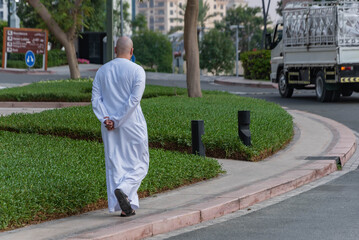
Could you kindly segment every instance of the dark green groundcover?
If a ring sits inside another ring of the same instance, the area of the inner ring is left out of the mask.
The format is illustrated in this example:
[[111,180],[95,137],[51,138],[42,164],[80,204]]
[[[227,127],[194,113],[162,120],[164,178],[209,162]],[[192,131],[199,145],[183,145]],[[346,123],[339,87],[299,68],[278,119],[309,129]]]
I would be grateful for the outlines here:
[[[0,195],[0,230],[38,221],[51,219],[55,217],[65,216],[80,212],[89,204],[96,207],[98,202],[106,199],[106,193],[103,148],[101,143],[100,124],[93,114],[91,106],[50,110],[35,114],[15,114],[0,118],[0,130],[9,130],[0,132],[0,157]],[[293,134],[292,117],[278,105],[261,100],[236,96],[219,92],[204,92],[204,98],[189,98],[184,95],[186,90],[151,86],[146,86],[146,92],[141,104],[148,126],[150,145],[159,148],[189,152],[191,143],[191,120],[205,120],[205,134],[202,139],[206,147],[207,156],[235,158],[256,161],[269,155],[283,147],[291,138]],[[150,169],[140,188],[140,194],[146,195],[216,176],[222,171],[216,160],[192,156],[187,154],[156,149],[150,149]],[[71,96],[67,95],[64,99],[73,100],[82,89],[86,90],[86,99],[89,99],[91,84],[88,80],[78,86],[76,81],[55,81],[56,88],[50,83],[39,83],[47,86],[44,91],[53,98],[73,92]],[[237,137],[237,110],[250,110],[251,116],[252,147],[244,146]],[[25,98],[21,98],[23,88],[0,90],[0,94],[10,91],[22,102]],[[52,135],[54,136],[42,136],[38,134]],[[30,90],[35,85],[29,85]]]
[[[207,150],[207,155],[212,157],[229,158],[255,161],[263,158],[278,150],[291,139],[293,132],[292,117],[278,105],[261,100],[236,96],[229,94],[217,92],[205,93],[203,98],[189,98],[185,96],[161,97],[143,99],[141,104],[148,126],[150,146],[186,152],[190,151],[191,141],[191,120],[205,120],[205,133],[203,141]],[[99,123],[93,114],[91,106],[51,110],[36,114],[16,114],[0,118],[0,129],[4,130],[65,136],[77,139],[84,139],[101,141],[101,137]],[[251,114],[252,147],[248,147],[241,143],[238,137],[238,129],[237,114],[238,110],[249,110]]]
[[[0,131],[0,230],[22,226],[31,223],[76,214],[89,204],[94,204],[93,208],[96,209],[96,203],[107,198],[103,145],[97,142],[91,141],[75,140],[52,136],[43,136],[35,134],[22,134]],[[150,149],[150,166],[148,174],[142,183],[138,193],[142,196],[147,196],[151,194],[175,188],[182,185],[214,177],[221,173],[221,167],[215,160],[181,153]]]
[[[93,79],[89,78],[83,78],[85,79],[69,80],[43,81],[20,87],[10,88],[0,90],[0,101],[14,101],[45,102],[91,102],[91,95]],[[161,96],[167,96],[182,95],[187,91],[182,88],[173,88],[158,86],[154,86],[148,85],[144,93],[143,98],[149,98]]]

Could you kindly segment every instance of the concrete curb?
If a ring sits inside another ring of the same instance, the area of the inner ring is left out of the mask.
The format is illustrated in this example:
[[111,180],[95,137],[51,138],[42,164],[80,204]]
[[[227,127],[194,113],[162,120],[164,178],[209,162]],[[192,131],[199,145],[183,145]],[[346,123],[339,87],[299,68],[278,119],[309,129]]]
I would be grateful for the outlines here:
[[140,239],[171,231],[203,222],[246,208],[252,205],[287,192],[311,182],[327,175],[337,170],[337,164],[335,160],[331,160],[330,157],[335,156],[339,157],[343,166],[353,154],[356,148],[356,138],[350,129],[339,123],[329,119],[305,112],[311,117],[328,125],[333,129],[338,132],[338,138],[335,144],[327,155],[328,159],[313,161],[283,173],[279,175],[233,191],[217,196],[213,199],[203,203],[192,205],[180,210],[169,211],[164,213],[135,220],[120,224],[115,224],[111,226],[78,235],[67,239],[75,240],[84,239]]
[[264,82],[248,80],[238,80],[240,81],[221,79],[216,79],[215,78],[214,83],[223,85],[236,86],[254,87],[259,88],[277,88],[277,84],[274,84],[270,82]]
[[0,68],[0,72],[3,73],[8,73],[23,74],[40,75],[46,75],[55,74],[56,72],[49,70],[45,71],[41,70],[36,70],[18,69],[4,69]]
[[[326,156],[331,157],[339,157],[341,165],[344,166],[345,164],[355,152],[357,146],[356,142],[356,138],[354,134],[349,128],[342,124],[333,120],[317,115],[306,112],[305,114],[309,115],[313,118],[323,122],[328,125],[333,129],[338,132],[338,140],[333,147],[326,155]],[[295,110],[295,111],[300,113],[301,111]]]

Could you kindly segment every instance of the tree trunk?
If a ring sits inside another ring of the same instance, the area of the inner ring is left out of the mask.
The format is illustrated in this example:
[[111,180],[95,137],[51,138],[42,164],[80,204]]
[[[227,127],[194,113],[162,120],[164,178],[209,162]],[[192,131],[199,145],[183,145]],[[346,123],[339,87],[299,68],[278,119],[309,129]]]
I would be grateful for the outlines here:
[[[70,71],[70,78],[75,79],[80,78],[80,73],[76,56],[76,53],[73,40],[75,37],[75,25],[70,29],[68,35],[63,31],[57,23],[52,17],[45,6],[38,0],[26,0],[35,10],[46,24],[48,28],[52,33],[59,41],[65,48],[66,53]],[[77,0],[75,5],[80,7],[82,0]],[[76,22],[76,15],[73,14],[74,22]]]
[[77,79],[81,77],[78,65],[78,63],[75,48],[74,41],[67,41],[69,42],[65,45],[64,45],[67,58],[70,71],[71,78],[73,79]]
[[191,97],[202,97],[202,94],[200,84],[200,75],[199,58],[199,54],[197,34],[197,26],[199,7],[199,0],[187,0],[187,5],[185,13],[184,38],[184,45],[186,57],[186,63],[187,71],[186,76],[188,96]]

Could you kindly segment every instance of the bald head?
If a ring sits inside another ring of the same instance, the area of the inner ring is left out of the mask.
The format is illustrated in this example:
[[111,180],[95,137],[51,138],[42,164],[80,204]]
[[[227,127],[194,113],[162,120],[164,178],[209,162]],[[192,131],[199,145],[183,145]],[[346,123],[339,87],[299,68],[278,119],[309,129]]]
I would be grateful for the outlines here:
[[126,58],[131,58],[131,57],[133,53],[132,47],[133,49],[133,43],[131,39],[125,36],[122,37],[121,37],[117,40],[116,47],[117,53],[117,57]]

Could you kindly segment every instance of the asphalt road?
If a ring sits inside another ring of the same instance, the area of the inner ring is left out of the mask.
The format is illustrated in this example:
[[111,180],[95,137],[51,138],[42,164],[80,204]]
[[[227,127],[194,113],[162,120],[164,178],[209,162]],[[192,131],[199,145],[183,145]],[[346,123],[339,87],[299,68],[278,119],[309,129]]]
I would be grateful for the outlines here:
[[[358,217],[359,207],[359,170],[356,170],[311,190],[263,208],[257,211],[246,214],[223,219],[216,222],[181,230],[177,232],[154,237],[154,239],[197,239],[216,240],[220,239],[267,240],[299,240],[342,239],[355,240],[359,239]],[[228,91],[239,95],[264,99],[292,109],[297,109],[313,113],[330,118],[342,123],[355,131],[359,132],[359,94],[355,93],[351,97],[343,98],[337,103],[321,103],[316,101],[314,90],[304,90],[296,91],[291,99],[282,99],[276,89],[266,89],[216,85],[208,83],[202,83],[202,89],[221,90]],[[161,83],[161,85],[183,86],[182,83]]]
[[192,231],[182,233],[168,238],[164,235],[157,237],[157,239],[186,240],[192,239],[201,240],[219,240],[223,239],[230,240],[324,240],[357,240],[359,235],[358,221],[359,203],[358,205],[359,193],[359,169],[341,177],[336,180],[299,195],[278,203],[250,213],[223,221],[204,227],[198,226]]
[[[355,240],[359,239],[358,217],[359,207],[359,169],[330,182],[288,199],[253,212],[248,208],[249,213],[245,215],[238,214],[238,217],[223,218],[217,222],[206,223],[176,232],[162,235],[152,238],[157,239],[186,240],[191,239],[202,240],[219,240],[223,239],[234,240],[310,240],[331,239],[335,240],[342,239]],[[352,97],[343,98],[337,103],[321,103],[316,101],[314,90],[304,90],[296,91],[291,99],[284,99],[279,96],[278,90],[232,86],[223,86],[202,81],[201,86],[203,90],[219,90],[228,91],[239,95],[264,99],[292,109],[297,109],[310,112],[330,118],[342,123],[355,131],[359,131],[359,94],[354,93]],[[185,82],[147,80],[149,84],[153,84],[169,86],[185,87]]]
[[[359,170],[356,170],[327,183],[295,196],[262,208],[252,212],[251,209],[247,209],[248,213],[228,218],[224,217],[213,223],[183,230],[179,232],[162,235],[154,238],[163,239],[231,239],[258,240],[263,239],[272,240],[288,239],[292,240],[349,239],[359,239],[358,217],[359,207]],[[219,85],[208,82],[201,82],[202,90],[219,90],[231,92],[238,95],[259,98],[274,102],[291,109],[297,109],[310,112],[330,118],[342,123],[355,131],[359,133],[359,94],[355,93],[351,97],[343,98],[337,103],[321,103],[316,101],[314,91],[296,91],[291,99],[284,99],[280,97],[276,89],[269,89]],[[0,74],[0,83],[11,82],[21,83],[62,78],[67,76],[17,76]],[[186,83],[182,81],[161,80],[148,79],[146,83],[156,85],[186,87]],[[89,77],[95,73],[88,72]]]
[[[288,99],[282,98],[280,96],[277,89],[263,88],[257,88],[238,86],[231,86],[215,84],[208,82],[202,82],[200,87],[204,90],[216,90],[227,91],[241,96],[258,98],[277,103],[281,106],[309,112],[333,119],[347,126],[355,131],[359,132],[359,93],[355,93],[350,97],[342,97],[339,103],[323,103],[316,101],[315,93],[314,90],[296,90],[293,95],[293,97]],[[182,81],[161,81],[148,79],[147,84],[181,87],[186,87],[186,83]]]
[[[3,84],[16,84],[31,83],[40,81],[51,80],[68,79],[70,76],[68,72],[68,71],[64,72],[61,72],[57,74],[36,74],[14,73],[0,72],[0,85]],[[81,77],[85,78],[88,77],[94,77],[96,72],[94,71],[85,71],[81,72]]]

